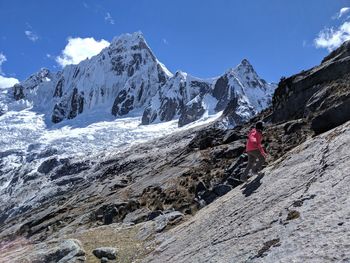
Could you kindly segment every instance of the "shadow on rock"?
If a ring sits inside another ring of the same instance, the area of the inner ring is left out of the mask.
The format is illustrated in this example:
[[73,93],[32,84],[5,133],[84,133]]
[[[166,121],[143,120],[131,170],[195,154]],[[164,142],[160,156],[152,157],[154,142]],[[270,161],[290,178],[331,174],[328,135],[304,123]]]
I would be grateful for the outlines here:
[[242,193],[246,196],[244,197],[248,197],[254,193],[261,185],[261,180],[264,176],[264,174],[259,174],[254,180],[242,187],[244,189]]

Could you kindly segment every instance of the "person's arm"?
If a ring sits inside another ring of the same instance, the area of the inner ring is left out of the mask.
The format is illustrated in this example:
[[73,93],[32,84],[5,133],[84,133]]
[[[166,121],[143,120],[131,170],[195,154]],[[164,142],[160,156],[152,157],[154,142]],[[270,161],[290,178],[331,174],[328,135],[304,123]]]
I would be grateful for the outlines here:
[[267,154],[264,150],[261,144],[262,137],[261,134],[260,135],[257,131],[256,136],[256,140],[257,146],[261,154],[266,158]]

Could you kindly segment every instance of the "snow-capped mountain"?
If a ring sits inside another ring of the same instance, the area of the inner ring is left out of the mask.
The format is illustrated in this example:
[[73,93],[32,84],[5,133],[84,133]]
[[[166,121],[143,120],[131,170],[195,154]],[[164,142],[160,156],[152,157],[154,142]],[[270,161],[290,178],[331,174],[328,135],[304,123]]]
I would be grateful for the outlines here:
[[[193,77],[186,73],[178,70],[173,77],[169,79],[166,83],[151,100],[149,105],[144,111],[142,119],[142,124],[147,124],[159,121],[169,121],[175,118],[179,118],[179,126],[182,126],[198,119],[203,116],[205,110],[211,110],[211,105],[204,105],[203,100],[206,95],[211,93],[211,83],[201,79]],[[185,121],[186,112],[190,107],[198,102],[199,104],[198,110],[191,112]]]
[[126,34],[115,38],[107,48],[103,49],[101,53],[76,65],[68,65],[60,72],[54,74],[45,69],[14,87],[14,95],[16,99],[27,99],[33,103],[34,108],[51,116],[51,122],[57,123],[65,119],[73,119],[79,114],[100,109],[107,111],[115,116],[124,116],[133,111],[146,105],[159,89],[172,75],[156,58],[146,43],[141,33],[137,32],[133,34]]
[[237,67],[229,70],[220,77],[206,80],[193,77],[186,73],[179,71],[171,78],[167,82],[152,99],[149,105],[145,110],[143,115],[142,122],[144,124],[160,121],[169,121],[175,117],[179,117],[179,126],[185,125],[200,118],[205,114],[213,114],[224,110],[232,99],[238,102],[235,105],[235,113],[238,117],[233,125],[247,120],[265,108],[270,104],[276,85],[268,83],[259,77],[248,60],[244,59]]
[[243,60],[237,67],[226,72],[223,76],[207,80],[194,77],[184,72],[179,71],[174,75],[156,58],[140,32],[131,34],[125,34],[115,38],[108,47],[102,50],[99,54],[76,65],[68,65],[61,71],[53,73],[46,69],[41,70],[27,79],[13,87],[13,96],[18,101],[25,101],[27,105],[31,105],[36,112],[44,113],[47,123],[58,123],[66,119],[73,119],[81,114],[90,114],[114,115],[115,117],[142,116],[142,124],[167,121],[179,118],[179,127],[197,120],[204,116],[223,111],[231,99],[238,99],[237,110],[240,121],[245,121],[264,108],[268,106],[273,92],[276,86],[268,83],[261,79],[247,60]]

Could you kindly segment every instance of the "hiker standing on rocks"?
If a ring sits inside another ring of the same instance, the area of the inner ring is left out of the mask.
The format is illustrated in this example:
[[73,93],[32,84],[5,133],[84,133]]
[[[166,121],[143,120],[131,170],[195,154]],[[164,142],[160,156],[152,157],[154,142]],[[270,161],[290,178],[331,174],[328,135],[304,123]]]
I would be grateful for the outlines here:
[[257,122],[255,126],[249,133],[246,145],[246,151],[248,155],[248,163],[246,168],[244,172],[241,176],[240,180],[245,182],[247,181],[250,170],[254,173],[256,173],[260,171],[266,159],[267,155],[263,148],[261,144],[262,139],[263,123],[261,122]]

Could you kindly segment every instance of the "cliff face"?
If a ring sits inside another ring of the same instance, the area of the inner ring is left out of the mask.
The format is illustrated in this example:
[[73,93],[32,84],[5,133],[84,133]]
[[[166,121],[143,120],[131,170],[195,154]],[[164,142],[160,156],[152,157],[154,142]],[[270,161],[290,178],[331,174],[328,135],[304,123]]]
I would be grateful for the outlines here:
[[349,81],[350,75],[350,41],[343,44],[340,48],[333,52],[324,59],[320,65],[280,81],[273,98],[273,114],[272,118],[274,122],[285,121],[292,118],[308,118],[312,123],[312,129],[318,134],[342,124],[350,119],[350,112],[349,103],[350,95],[349,91],[350,87]]

